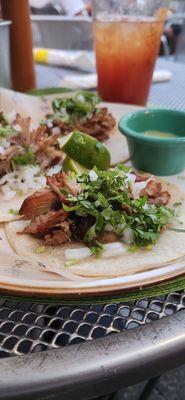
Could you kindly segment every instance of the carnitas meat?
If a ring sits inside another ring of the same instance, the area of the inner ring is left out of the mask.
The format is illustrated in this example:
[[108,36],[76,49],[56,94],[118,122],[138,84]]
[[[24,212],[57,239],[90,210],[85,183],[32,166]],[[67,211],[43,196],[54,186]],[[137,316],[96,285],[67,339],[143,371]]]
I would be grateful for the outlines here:
[[74,130],[78,130],[86,134],[94,137],[100,141],[104,141],[108,139],[111,132],[116,125],[116,120],[108,110],[105,106],[104,108],[100,108],[96,109],[96,111],[92,113],[91,117],[86,118],[82,119],[76,119],[74,123],[63,121],[60,119],[53,119],[50,128],[50,124],[46,125],[47,132],[52,132],[54,128],[58,127],[60,130],[60,135],[64,136],[68,134]]
[[[67,172],[62,172],[46,178],[48,187],[38,191],[32,195],[28,196],[24,201],[19,212],[23,219],[31,220],[22,233],[31,234],[43,239],[45,244],[55,246],[74,240],[84,240],[85,237],[90,228],[95,224],[96,218],[92,215],[82,215],[79,213],[69,209],[72,206],[69,195],[76,196],[80,193],[80,185],[75,182],[77,181],[70,180],[70,176]],[[166,205],[169,202],[170,194],[162,189],[162,185],[158,180],[147,178],[146,187],[140,193],[141,196],[148,196],[148,204]],[[101,230],[98,234],[97,232],[94,240],[103,243],[111,243],[117,241],[119,238],[115,232],[111,231],[105,231],[101,234]],[[131,206],[123,204],[121,208],[127,215],[132,216],[132,210]],[[138,179],[141,183],[141,178]],[[120,209],[119,204],[117,207]],[[65,205],[69,207],[64,207]]]

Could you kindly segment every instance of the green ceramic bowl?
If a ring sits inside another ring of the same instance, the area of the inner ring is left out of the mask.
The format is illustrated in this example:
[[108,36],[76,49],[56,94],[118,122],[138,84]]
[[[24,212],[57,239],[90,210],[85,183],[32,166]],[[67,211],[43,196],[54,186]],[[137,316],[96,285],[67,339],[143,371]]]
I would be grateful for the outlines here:
[[[129,114],[122,118],[119,123],[119,129],[122,134],[126,136],[128,144],[131,159],[134,167],[142,171],[146,171],[159,176],[172,175],[179,173],[185,168],[185,112],[161,109],[148,109]],[[172,133],[177,136],[173,138],[152,136],[147,136],[143,134],[147,131],[156,131]]]

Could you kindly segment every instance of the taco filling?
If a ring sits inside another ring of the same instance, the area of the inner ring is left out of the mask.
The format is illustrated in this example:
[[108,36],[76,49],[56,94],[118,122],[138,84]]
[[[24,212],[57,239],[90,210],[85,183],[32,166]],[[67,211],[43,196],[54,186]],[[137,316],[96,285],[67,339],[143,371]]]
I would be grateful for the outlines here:
[[86,91],[82,91],[76,93],[73,97],[69,98],[70,97],[54,99],[52,103],[52,113],[46,115],[46,119],[42,123],[46,128],[49,133],[51,129],[58,130],[61,136],[65,136],[72,131],[77,130],[94,137],[100,141],[104,141],[108,139],[111,132],[116,124],[116,120],[108,110],[106,107],[96,107],[100,101],[100,99],[97,94]]
[[95,167],[89,172],[76,177],[73,173],[63,172],[46,177],[47,187],[34,193],[25,199],[19,211],[20,216],[28,222],[23,231],[18,233],[31,235],[42,240],[44,246],[61,246],[66,243],[81,242],[96,256],[101,256],[105,243],[124,242],[132,252],[139,247],[147,247],[155,244],[161,233],[174,215],[174,211],[168,207],[170,193],[163,189],[162,183],[154,177],[139,174],[121,164],[113,169],[101,171]]
[[48,133],[43,125],[36,128],[31,127],[31,121],[29,117],[25,118],[21,118],[19,114],[15,114],[10,121],[6,118],[3,113],[0,113],[0,193],[5,200],[11,200],[16,194],[27,193],[30,189],[35,190],[43,186],[45,186],[46,182],[44,175],[45,173],[49,174],[61,170],[62,154],[57,139],[60,135],[55,131]]

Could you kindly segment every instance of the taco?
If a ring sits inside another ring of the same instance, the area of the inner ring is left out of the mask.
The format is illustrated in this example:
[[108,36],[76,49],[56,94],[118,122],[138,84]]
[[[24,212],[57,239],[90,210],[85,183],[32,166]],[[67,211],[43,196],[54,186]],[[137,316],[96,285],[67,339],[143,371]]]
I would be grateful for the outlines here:
[[16,253],[46,263],[48,268],[57,268],[61,270],[67,267],[68,271],[81,276],[103,277],[121,276],[145,269],[156,268],[184,256],[185,224],[185,197],[183,192],[173,185],[164,182],[147,174],[140,174],[121,164],[116,167],[106,171],[101,171],[94,167],[89,173],[78,176],[63,172],[47,178],[47,187],[27,197],[24,201],[19,211],[21,220],[8,223],[5,227],[8,239]]
[[30,194],[46,185],[46,180],[45,176],[61,171],[64,156],[59,144],[58,139],[67,134],[73,129],[81,129],[89,135],[93,135],[97,137],[101,140],[107,139],[116,122],[106,108],[97,108],[96,105],[99,100],[96,94],[85,92],[79,92],[73,98],[55,99],[52,104],[53,110],[53,114],[47,115],[45,120],[40,122],[36,127],[32,127],[30,117],[23,118],[18,114],[12,113],[6,117],[1,111],[0,116],[0,222],[10,221],[17,218],[18,211],[25,197]]
[[116,125],[116,120],[108,110],[107,107],[98,106],[98,103],[100,103],[100,99],[96,93],[85,91],[80,91],[71,97],[67,97],[57,98],[52,101],[52,113],[46,115],[46,119],[41,122],[46,128],[48,132],[54,128],[59,130],[61,136],[65,136],[72,131],[77,130],[94,137],[99,141],[103,141],[107,140],[112,132]]
[[9,118],[0,113],[0,201],[0,222],[11,220],[15,218],[22,202],[26,195],[46,185],[45,173],[50,174],[61,170],[63,156],[57,140],[60,134],[55,131],[48,134],[43,126],[31,127],[31,118],[23,118],[18,114],[12,114]]

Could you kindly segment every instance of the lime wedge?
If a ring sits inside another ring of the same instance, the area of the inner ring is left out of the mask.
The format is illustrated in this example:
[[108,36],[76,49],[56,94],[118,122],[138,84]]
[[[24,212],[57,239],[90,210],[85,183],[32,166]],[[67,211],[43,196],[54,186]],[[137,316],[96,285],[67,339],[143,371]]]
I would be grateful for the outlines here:
[[70,171],[74,172],[74,173],[79,175],[84,173],[88,173],[89,170],[85,168],[81,165],[72,159],[70,157],[66,156],[63,163],[63,167],[64,171]]
[[59,139],[58,140],[62,151],[75,161],[84,167],[90,169],[96,166],[101,170],[107,170],[110,166],[110,154],[108,150],[105,145],[94,138],[83,133],[78,131],[75,131]]

